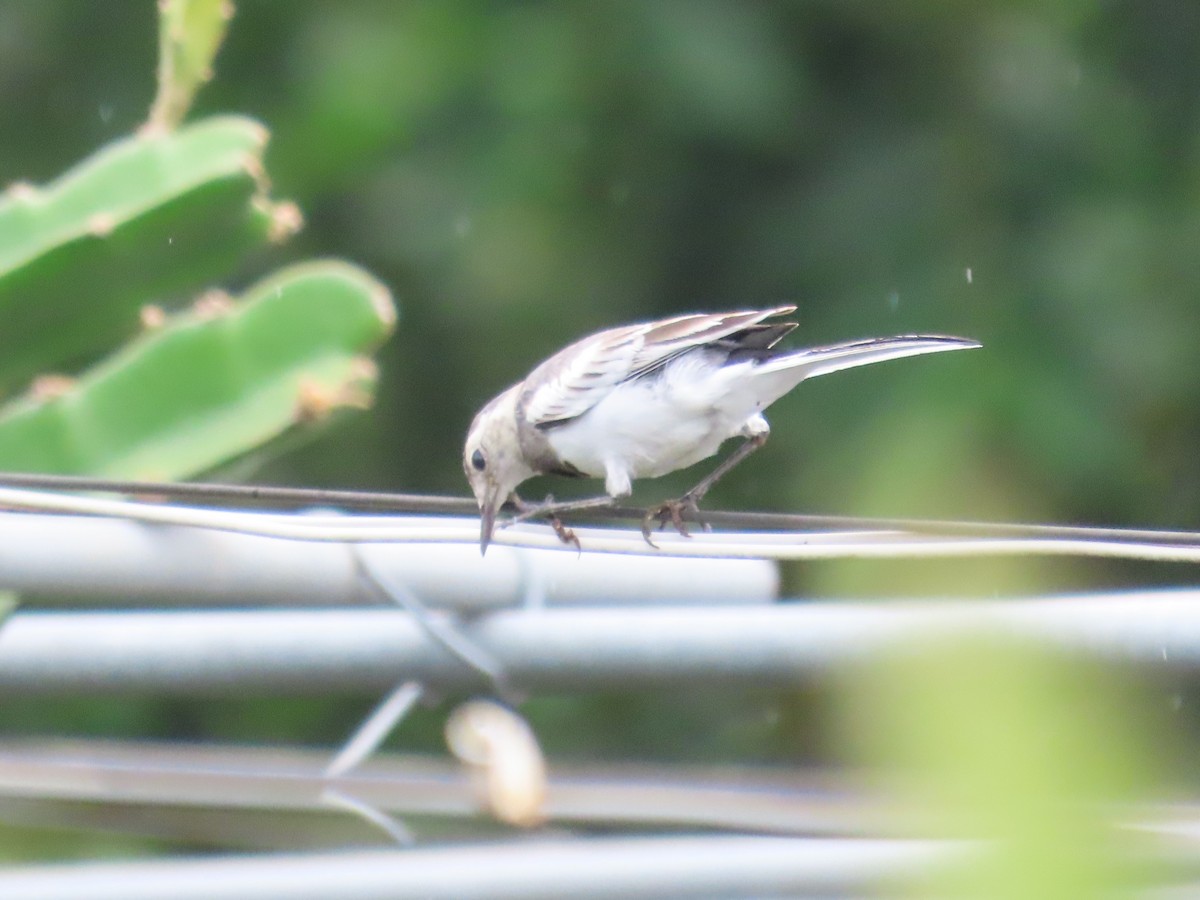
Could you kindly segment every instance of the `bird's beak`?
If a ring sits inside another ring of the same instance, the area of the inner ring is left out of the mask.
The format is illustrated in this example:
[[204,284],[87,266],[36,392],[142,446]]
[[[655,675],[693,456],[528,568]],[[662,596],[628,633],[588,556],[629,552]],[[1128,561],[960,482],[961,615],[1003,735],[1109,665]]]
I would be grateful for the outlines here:
[[498,496],[499,492],[497,487],[489,486],[485,493],[481,507],[481,528],[480,541],[481,555],[485,555],[493,534],[497,513],[503,502],[504,498]]

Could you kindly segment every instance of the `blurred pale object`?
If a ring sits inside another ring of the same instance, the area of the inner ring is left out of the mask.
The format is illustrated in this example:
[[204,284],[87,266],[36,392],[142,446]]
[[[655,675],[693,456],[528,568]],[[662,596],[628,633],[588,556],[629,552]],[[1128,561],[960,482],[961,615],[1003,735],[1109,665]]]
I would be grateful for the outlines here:
[[457,758],[472,768],[487,807],[498,820],[520,827],[534,827],[544,820],[543,809],[546,791],[545,763],[535,735],[523,718],[509,708],[490,701],[474,700],[457,707],[446,722],[445,734],[448,747]]

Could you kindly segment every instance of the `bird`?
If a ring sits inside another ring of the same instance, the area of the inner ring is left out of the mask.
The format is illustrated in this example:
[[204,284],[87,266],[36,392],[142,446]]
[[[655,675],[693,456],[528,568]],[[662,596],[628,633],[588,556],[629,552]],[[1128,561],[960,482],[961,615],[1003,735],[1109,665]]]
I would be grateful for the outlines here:
[[[780,319],[797,311],[793,305],[765,309],[683,315],[603,330],[565,347],[482,407],[471,424],[464,444],[463,467],[481,513],[480,548],[485,555],[502,505],[512,501],[522,518],[547,517],[562,540],[580,543],[556,516],[561,511],[612,502],[631,493],[633,480],[663,476],[716,455],[724,441],[740,436],[744,442],[683,496],[647,510],[641,531],[649,544],[655,520],[664,528],[669,520],[686,537],[685,513],[698,513],[698,503],[719,478],[764,444],[771,430],[763,411],[807,378],[901,357],[980,347],[979,341],[946,335],[920,334],[857,340],[802,349],[781,349],[778,345],[799,323]],[[528,478],[547,474],[604,479],[605,496],[574,503],[529,505],[515,491]]]

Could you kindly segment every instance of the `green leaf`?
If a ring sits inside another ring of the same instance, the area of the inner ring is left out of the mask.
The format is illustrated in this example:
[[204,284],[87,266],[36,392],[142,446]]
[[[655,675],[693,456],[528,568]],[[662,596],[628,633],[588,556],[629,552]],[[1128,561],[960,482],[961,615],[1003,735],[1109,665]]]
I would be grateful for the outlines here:
[[395,313],[387,288],[361,270],[344,263],[326,261],[293,266],[254,286],[238,302],[217,294],[200,299],[189,311],[150,331],[54,397],[27,396],[0,409],[0,469],[170,480],[203,472],[303,426],[319,422],[337,408],[368,406],[375,382],[375,365],[365,354],[380,345],[394,325]]
[[261,160],[268,134],[260,124],[246,118],[224,117],[204,121],[173,134],[142,134],[113,143],[44,188],[15,184],[0,199],[0,334],[6,336],[5,354],[0,355],[0,391],[38,374],[98,355],[134,332],[140,307],[197,290],[228,271],[248,254],[297,228],[299,214],[291,204],[273,204],[266,198]]

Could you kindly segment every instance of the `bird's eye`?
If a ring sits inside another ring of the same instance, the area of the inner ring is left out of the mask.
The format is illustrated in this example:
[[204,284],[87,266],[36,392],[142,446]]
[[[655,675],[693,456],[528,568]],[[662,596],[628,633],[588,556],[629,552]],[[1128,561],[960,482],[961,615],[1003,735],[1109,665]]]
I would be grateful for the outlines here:
[[480,449],[476,449],[471,456],[471,463],[474,468],[479,471],[483,471],[485,469],[486,463],[485,457]]

